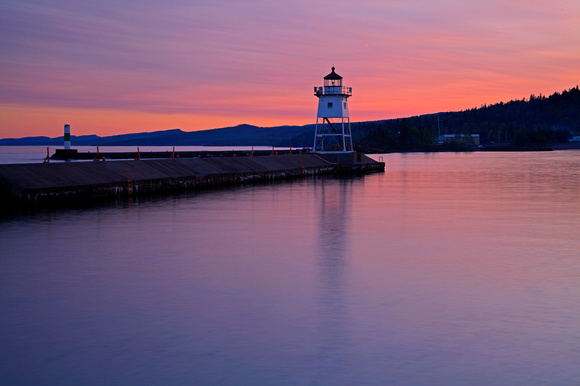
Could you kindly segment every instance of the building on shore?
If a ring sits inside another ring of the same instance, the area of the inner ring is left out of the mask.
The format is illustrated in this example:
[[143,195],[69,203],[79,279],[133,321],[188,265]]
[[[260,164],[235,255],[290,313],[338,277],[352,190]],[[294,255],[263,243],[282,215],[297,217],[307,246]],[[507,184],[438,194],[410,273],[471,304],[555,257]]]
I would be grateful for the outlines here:
[[479,134],[446,134],[439,137],[439,143],[450,144],[454,143],[459,144],[471,146],[480,146],[480,138]]

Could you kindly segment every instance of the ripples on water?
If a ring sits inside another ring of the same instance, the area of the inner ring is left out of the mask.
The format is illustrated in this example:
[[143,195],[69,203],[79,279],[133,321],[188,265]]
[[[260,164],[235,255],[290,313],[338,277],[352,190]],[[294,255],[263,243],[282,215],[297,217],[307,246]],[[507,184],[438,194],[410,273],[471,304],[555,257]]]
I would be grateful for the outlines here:
[[331,177],[233,188],[89,209],[39,212],[26,216],[5,216],[0,227],[0,384],[407,384],[446,385],[483,384],[579,384],[580,368],[580,151],[540,153],[386,154],[387,173],[341,179]]

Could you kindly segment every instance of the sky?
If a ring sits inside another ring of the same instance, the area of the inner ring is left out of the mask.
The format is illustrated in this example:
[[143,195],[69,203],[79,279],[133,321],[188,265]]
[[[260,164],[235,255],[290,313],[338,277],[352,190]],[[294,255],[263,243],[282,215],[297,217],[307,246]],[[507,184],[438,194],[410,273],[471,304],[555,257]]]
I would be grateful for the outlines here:
[[17,138],[29,136],[62,136],[65,122],[71,125],[72,135],[108,135],[174,129],[192,131],[247,124],[263,126],[315,124],[318,101],[313,92],[333,66],[354,93],[349,100],[350,119],[354,122],[396,118],[447,111],[455,111],[542,94],[547,95],[580,85],[580,0],[365,0],[358,1],[328,0],[162,0],[1,0],[0,5],[0,138]]

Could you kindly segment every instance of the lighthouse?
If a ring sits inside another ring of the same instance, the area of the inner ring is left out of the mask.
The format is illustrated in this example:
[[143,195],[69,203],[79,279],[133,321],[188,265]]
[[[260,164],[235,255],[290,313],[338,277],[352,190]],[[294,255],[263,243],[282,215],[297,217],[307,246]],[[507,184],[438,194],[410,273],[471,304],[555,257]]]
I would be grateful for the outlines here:
[[321,87],[314,87],[314,95],[319,99],[314,141],[313,151],[320,153],[353,153],[353,148],[351,130],[349,116],[348,99],[352,94],[352,88],[343,86],[342,81],[343,78],[335,72],[335,67],[332,67],[332,72],[324,77],[324,85]]

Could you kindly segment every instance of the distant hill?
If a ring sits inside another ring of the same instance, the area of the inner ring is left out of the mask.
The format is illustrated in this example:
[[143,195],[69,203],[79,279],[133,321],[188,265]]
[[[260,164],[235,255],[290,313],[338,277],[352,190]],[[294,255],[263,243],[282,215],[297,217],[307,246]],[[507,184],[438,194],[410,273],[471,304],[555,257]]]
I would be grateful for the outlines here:
[[[300,138],[306,134],[312,139],[315,125],[297,126],[260,127],[244,124],[239,126],[192,132],[186,132],[179,129],[142,133],[126,134],[102,137],[94,135],[80,136],[71,136],[72,146],[212,146],[304,146],[311,141],[301,143],[295,142],[295,138]],[[0,139],[0,145],[8,146],[17,145],[23,146],[28,145],[35,145],[58,146],[63,144],[63,136],[54,138],[44,137],[32,137]]]
[[[433,144],[437,142],[438,128],[439,124],[441,134],[479,134],[481,144],[502,143],[510,143],[520,146],[567,142],[572,135],[580,135],[580,91],[577,87],[547,97],[542,95],[489,105],[458,112],[447,112],[396,119],[351,123],[353,141],[363,149],[383,151],[435,150]],[[313,145],[314,125],[295,126],[259,127],[246,124],[236,126],[202,131],[186,132],[178,129],[101,137],[96,135],[78,136],[71,136],[72,146],[82,146],[282,146],[303,147]],[[0,139],[0,145],[32,145],[59,146],[63,144],[63,136],[54,138],[34,137]]]

